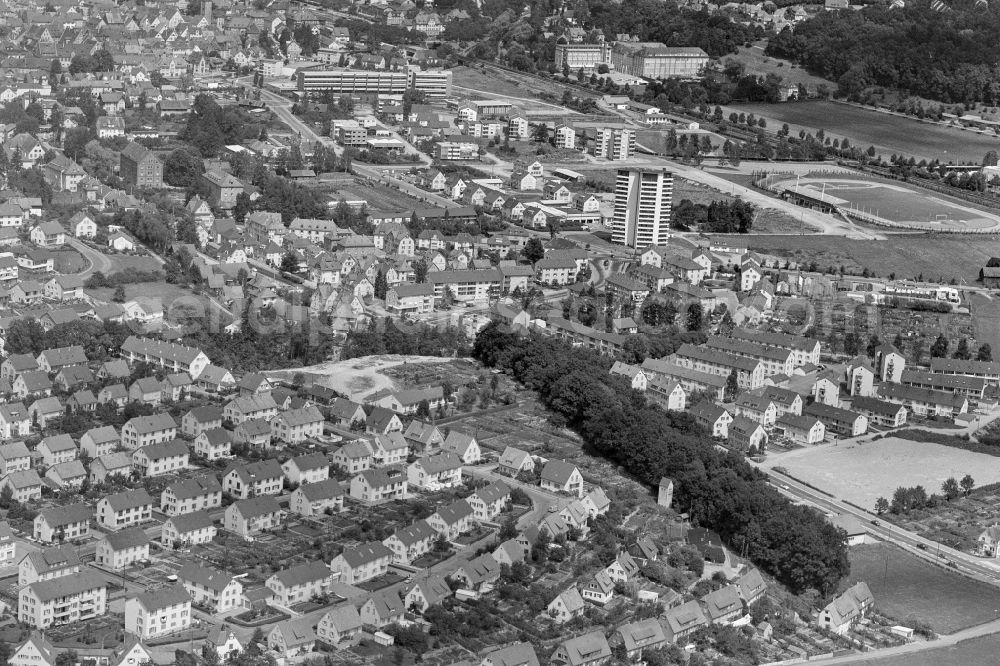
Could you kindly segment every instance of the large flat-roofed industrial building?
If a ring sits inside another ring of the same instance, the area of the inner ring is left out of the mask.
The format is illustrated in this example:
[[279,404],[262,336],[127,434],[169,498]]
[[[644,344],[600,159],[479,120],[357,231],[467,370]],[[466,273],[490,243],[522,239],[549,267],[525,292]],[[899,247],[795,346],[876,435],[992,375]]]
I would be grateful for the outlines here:
[[708,63],[709,57],[702,49],[695,47],[668,47],[658,42],[616,42],[611,51],[610,57],[613,68],[620,73],[651,79],[680,78],[697,78]]
[[601,64],[610,64],[610,45],[601,43],[595,44],[564,44],[556,43],[555,48],[555,64],[557,68],[567,67],[574,72],[580,69],[589,70],[594,69]]
[[443,98],[451,94],[452,71],[448,70],[420,70],[412,69],[408,71],[364,70],[341,68],[321,69],[301,69],[296,73],[297,92],[305,94],[330,91],[335,94],[400,94],[411,88],[421,91],[433,98]]

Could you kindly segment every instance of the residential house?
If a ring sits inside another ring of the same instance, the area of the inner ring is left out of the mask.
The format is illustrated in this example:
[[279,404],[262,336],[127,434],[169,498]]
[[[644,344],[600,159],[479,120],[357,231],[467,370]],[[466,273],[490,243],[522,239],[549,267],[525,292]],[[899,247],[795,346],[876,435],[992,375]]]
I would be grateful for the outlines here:
[[84,538],[90,534],[90,523],[93,516],[93,509],[87,503],[82,502],[62,506],[48,507],[39,511],[33,521],[33,536],[35,540],[44,543],[61,543]]
[[346,548],[330,562],[330,568],[335,574],[339,573],[338,582],[352,585],[376,578],[386,574],[393,555],[392,551],[381,542],[369,542],[355,547]]
[[169,517],[164,523],[161,530],[161,544],[164,548],[173,549],[178,549],[211,542],[217,534],[217,529],[212,518],[206,509],[196,512]]
[[114,531],[150,521],[152,517],[153,498],[144,489],[140,488],[116,493],[99,500],[96,506],[96,516],[98,523],[110,530]]
[[31,583],[20,590],[17,616],[18,620],[40,629],[44,629],[53,626],[85,621],[103,616],[107,610],[107,583],[104,577],[92,571],[87,570],[75,575]]
[[585,603],[576,586],[571,586],[559,594],[547,605],[546,610],[548,616],[557,624],[563,624],[571,620],[582,616],[585,609]]
[[473,465],[478,463],[482,456],[480,447],[474,436],[472,436],[457,430],[450,430],[442,445],[442,449],[446,451],[450,451],[456,454],[461,460],[464,465]]
[[551,658],[552,663],[564,666],[602,666],[610,662],[612,658],[611,649],[602,631],[598,630],[559,643]]
[[278,527],[281,521],[282,511],[276,499],[270,495],[264,495],[240,500],[229,506],[225,511],[224,524],[226,529],[243,537],[247,540],[252,540],[254,535],[262,531]]
[[355,606],[349,603],[330,610],[320,619],[316,629],[317,638],[328,646],[335,647],[348,644],[359,638],[363,624],[359,612]]
[[350,497],[366,504],[379,504],[387,501],[404,498],[407,480],[404,472],[395,468],[364,469],[352,478],[350,486]]
[[156,638],[190,629],[192,621],[191,597],[182,584],[174,584],[167,587],[142,593],[128,599],[125,604],[125,629],[141,640]]
[[331,581],[331,570],[321,561],[312,561],[276,572],[265,581],[265,585],[273,591],[275,601],[286,607],[324,595],[328,592]]
[[449,578],[461,584],[464,589],[482,593],[492,590],[500,576],[500,566],[490,553],[486,553],[465,563],[452,573]]
[[252,463],[236,463],[227,468],[223,474],[223,490],[230,493],[235,497],[243,499],[265,495],[277,495],[281,493],[283,485],[283,474],[281,466],[276,459],[267,459]]
[[183,586],[196,605],[209,608],[214,613],[224,613],[241,607],[243,603],[243,586],[241,577],[197,564],[193,563],[187,563],[177,571],[178,582]]
[[214,475],[206,474],[181,480],[169,485],[161,492],[160,511],[168,516],[175,516],[199,511],[219,508],[222,504],[222,486]]
[[573,494],[580,498],[584,497],[584,483],[583,478],[576,466],[561,460],[549,460],[542,469],[540,479],[540,486],[544,489],[553,492],[559,492]]
[[149,538],[141,528],[134,527],[104,535],[98,542],[96,548],[96,563],[105,568],[115,571],[124,569],[134,564],[149,561],[150,543]]

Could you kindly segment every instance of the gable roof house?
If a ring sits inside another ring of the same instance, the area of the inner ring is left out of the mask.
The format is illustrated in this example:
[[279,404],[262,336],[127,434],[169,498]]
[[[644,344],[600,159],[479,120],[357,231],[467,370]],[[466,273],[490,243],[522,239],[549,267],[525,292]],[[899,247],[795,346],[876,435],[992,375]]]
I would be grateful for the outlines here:
[[580,498],[584,497],[584,482],[581,474],[576,466],[561,460],[549,460],[542,469],[540,480],[540,485],[543,489],[555,492],[561,492],[573,494]]

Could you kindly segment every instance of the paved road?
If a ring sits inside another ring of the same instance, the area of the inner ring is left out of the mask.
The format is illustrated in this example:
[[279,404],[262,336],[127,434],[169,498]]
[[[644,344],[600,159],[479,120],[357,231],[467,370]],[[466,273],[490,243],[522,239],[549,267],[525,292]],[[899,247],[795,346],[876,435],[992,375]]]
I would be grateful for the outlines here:
[[533,525],[537,525],[550,511],[551,507],[556,506],[558,511],[571,502],[571,498],[545,491],[534,485],[525,483],[500,474],[495,471],[496,465],[473,467],[469,466],[463,467],[463,473],[492,481],[501,480],[509,486],[519,488],[532,499],[532,510],[522,515],[517,522],[517,528],[522,531]]
[[[849,515],[865,523],[870,533],[879,538],[893,543],[922,558],[940,565],[949,561],[955,563],[957,571],[991,583],[1000,585],[1000,565],[954,549],[878,519],[868,512],[856,508],[839,499],[831,498],[799,482],[773,471],[761,469],[767,473],[780,491],[794,499],[804,500],[830,512]],[[876,520],[879,524],[873,524],[871,520]]]
[[103,254],[95,250],[75,237],[67,236],[67,244],[77,250],[89,263],[89,267],[78,274],[81,278],[85,280],[94,272],[99,271],[106,275],[112,271],[114,264],[110,258]]

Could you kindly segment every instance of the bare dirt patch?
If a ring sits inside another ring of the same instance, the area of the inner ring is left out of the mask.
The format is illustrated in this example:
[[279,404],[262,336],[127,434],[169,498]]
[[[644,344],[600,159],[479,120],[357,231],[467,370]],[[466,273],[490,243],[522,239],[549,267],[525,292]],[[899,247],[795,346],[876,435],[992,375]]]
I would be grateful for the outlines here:
[[319,383],[347,395],[353,400],[360,400],[379,390],[397,388],[395,382],[381,371],[391,367],[407,364],[445,363],[453,359],[438,357],[418,356],[381,355],[363,357],[265,373],[273,377],[289,378],[298,373],[317,377]]

